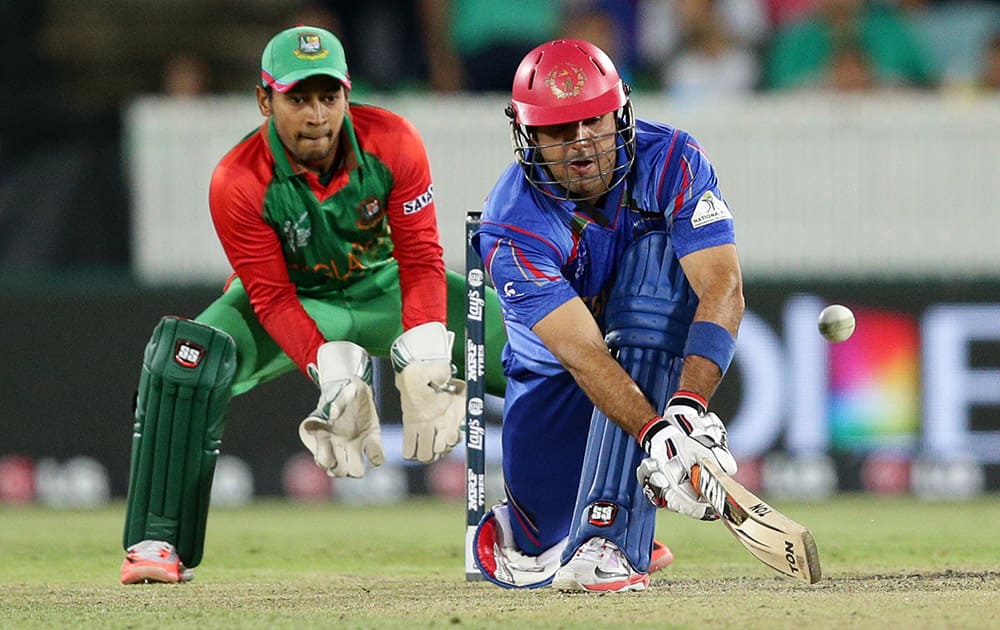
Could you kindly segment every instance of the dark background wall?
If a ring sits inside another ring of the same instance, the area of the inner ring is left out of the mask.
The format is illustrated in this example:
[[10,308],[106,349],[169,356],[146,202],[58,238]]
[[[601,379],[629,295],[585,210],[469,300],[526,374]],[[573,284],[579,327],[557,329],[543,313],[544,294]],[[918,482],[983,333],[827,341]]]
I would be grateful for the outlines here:
[[[107,466],[114,494],[124,494],[127,481],[132,422],[132,401],[139,375],[143,349],[155,324],[166,314],[194,317],[219,293],[217,289],[144,289],[127,282],[94,276],[5,289],[0,296],[0,346],[8,359],[0,366],[0,453],[18,453],[62,459],[76,455],[90,455]],[[303,449],[297,437],[297,425],[316,402],[316,389],[296,372],[233,400],[222,450],[239,454],[253,464],[261,493],[277,492],[282,462]]]
[[[132,396],[137,384],[143,348],[153,327],[164,314],[195,317],[219,292],[211,287],[149,289],[116,275],[18,275],[0,283],[0,343],[5,361],[0,362],[0,456],[15,454],[62,459],[78,455],[92,456],[108,468],[114,496],[125,494],[132,423]],[[297,424],[314,406],[318,392],[297,371],[234,399],[229,412],[222,451],[245,459],[252,469],[258,494],[280,494],[282,467],[291,456],[305,452],[297,437]],[[933,305],[977,303],[1000,304],[1000,283],[925,282],[921,283],[794,283],[750,284],[746,289],[749,309],[762,318],[779,337],[782,333],[782,311],[790,295],[806,289],[823,298],[900,314],[919,324],[921,314]],[[832,446],[843,488],[858,487],[858,470],[870,448],[858,441],[857,446],[841,443]],[[734,366],[712,404],[724,419],[732,419],[746,387],[739,368]],[[974,369],[1000,368],[1000,318],[993,336],[970,345],[970,366]],[[971,410],[971,428],[981,431],[1000,432],[1000,405],[979,404]],[[383,424],[398,424],[398,404],[390,378],[380,387]],[[1000,487],[995,467],[987,467],[991,486]],[[780,439],[773,448],[783,448]],[[913,436],[920,447],[920,435]]]

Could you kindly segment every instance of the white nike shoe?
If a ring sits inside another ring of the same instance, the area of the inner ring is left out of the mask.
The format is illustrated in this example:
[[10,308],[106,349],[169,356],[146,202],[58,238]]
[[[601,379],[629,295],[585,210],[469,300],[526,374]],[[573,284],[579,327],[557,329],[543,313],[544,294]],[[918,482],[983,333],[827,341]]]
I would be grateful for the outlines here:
[[563,591],[613,592],[637,591],[645,589],[649,583],[649,573],[640,573],[634,570],[622,551],[612,542],[602,537],[594,537],[585,542],[568,562],[557,571],[552,583],[554,588]]

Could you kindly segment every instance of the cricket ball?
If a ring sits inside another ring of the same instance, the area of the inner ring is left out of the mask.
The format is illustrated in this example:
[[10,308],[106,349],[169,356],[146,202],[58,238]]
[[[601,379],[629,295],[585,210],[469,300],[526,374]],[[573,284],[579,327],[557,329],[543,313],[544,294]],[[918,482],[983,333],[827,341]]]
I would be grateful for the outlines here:
[[840,304],[833,304],[823,309],[818,318],[818,330],[829,342],[841,342],[850,338],[856,328],[856,321],[854,315],[850,309]]

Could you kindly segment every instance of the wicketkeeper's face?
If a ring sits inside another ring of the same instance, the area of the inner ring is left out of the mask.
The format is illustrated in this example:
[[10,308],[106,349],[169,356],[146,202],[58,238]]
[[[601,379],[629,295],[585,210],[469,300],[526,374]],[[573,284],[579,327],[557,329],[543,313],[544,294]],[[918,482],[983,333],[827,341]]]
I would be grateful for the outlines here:
[[586,198],[600,195],[607,191],[613,180],[617,149],[617,130],[613,111],[597,117],[565,124],[534,127],[535,148],[541,153],[541,162],[549,171],[554,181],[566,189],[574,196]]
[[324,75],[317,75],[302,80],[286,93],[272,92],[269,97],[258,93],[258,103],[263,115],[272,117],[279,137],[294,160],[302,166],[323,173],[332,167],[336,156],[339,137],[348,104],[347,92],[338,80]]

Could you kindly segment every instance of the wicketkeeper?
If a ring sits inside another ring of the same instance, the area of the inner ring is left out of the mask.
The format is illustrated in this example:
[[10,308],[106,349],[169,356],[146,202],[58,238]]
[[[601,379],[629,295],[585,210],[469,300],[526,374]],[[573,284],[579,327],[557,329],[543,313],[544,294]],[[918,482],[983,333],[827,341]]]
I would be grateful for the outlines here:
[[[234,271],[221,297],[193,320],[164,316],[146,347],[138,389],[124,543],[128,553],[121,567],[122,583],[187,581],[202,558],[211,484],[230,398],[296,368],[319,387],[319,402],[296,429],[318,465],[334,477],[359,477],[384,462],[378,413],[373,397],[371,355],[390,356],[402,402],[403,457],[427,463],[442,457],[458,442],[465,411],[464,382],[453,377],[453,365],[464,366],[462,343],[454,344],[454,331],[463,331],[465,278],[444,268],[429,165],[422,141],[410,122],[384,109],[349,103],[351,83],[342,45],[329,31],[302,25],[280,32],[264,47],[256,102],[266,121],[222,158],[211,178],[209,203],[216,231]],[[487,332],[487,346],[498,352],[504,338],[498,313]],[[497,369],[488,369],[487,388],[502,396],[505,381]],[[485,308],[499,312],[495,293],[489,292]],[[497,355],[487,365],[500,366]]]
[[689,480],[691,466],[705,456],[714,457],[726,472],[736,472],[722,421],[706,408],[732,359],[744,302],[731,212],[721,194],[713,167],[695,140],[682,130],[660,123],[634,118],[628,90],[608,56],[589,41],[556,39],[528,52],[515,73],[509,114],[516,161],[503,173],[488,196],[474,243],[497,286],[508,336],[503,358],[507,383],[502,438],[507,500],[490,511],[480,524],[474,545],[477,563],[487,579],[505,587],[530,588],[551,584],[560,589],[596,592],[642,590],[649,584],[649,573],[671,562],[670,550],[654,540],[655,504],[698,519],[714,519],[715,511],[697,495]]

